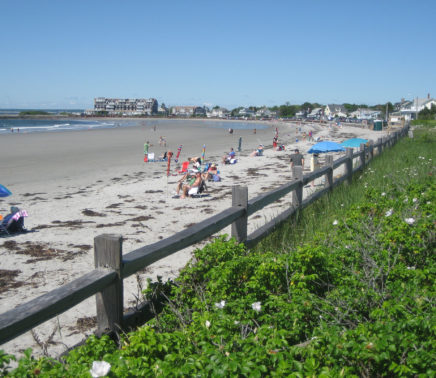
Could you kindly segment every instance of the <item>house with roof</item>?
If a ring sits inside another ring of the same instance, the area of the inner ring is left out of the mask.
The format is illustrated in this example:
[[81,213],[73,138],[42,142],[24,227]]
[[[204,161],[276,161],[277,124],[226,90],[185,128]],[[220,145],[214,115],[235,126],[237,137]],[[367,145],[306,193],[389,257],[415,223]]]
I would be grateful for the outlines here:
[[242,117],[253,117],[255,116],[255,112],[252,110],[248,108],[243,108],[241,109],[240,109],[238,114]]
[[407,121],[416,119],[418,113],[426,108],[430,110],[432,105],[436,106],[436,99],[430,98],[430,94],[428,94],[427,98],[416,98],[412,101],[407,102],[404,106],[400,108],[399,112],[404,118]]
[[314,108],[307,116],[307,118],[314,119],[320,119],[322,117],[323,113],[323,109],[321,108]]
[[374,120],[379,118],[381,114],[381,112],[382,111],[365,108],[358,108],[357,110],[349,114],[351,118],[356,118],[360,120]]
[[339,117],[347,117],[347,112],[344,106],[343,105],[331,104],[330,104],[325,107],[324,111],[324,115],[328,117],[329,119]]
[[208,118],[226,118],[228,117],[230,113],[227,109],[220,107],[212,109],[210,112],[208,112],[206,113]]

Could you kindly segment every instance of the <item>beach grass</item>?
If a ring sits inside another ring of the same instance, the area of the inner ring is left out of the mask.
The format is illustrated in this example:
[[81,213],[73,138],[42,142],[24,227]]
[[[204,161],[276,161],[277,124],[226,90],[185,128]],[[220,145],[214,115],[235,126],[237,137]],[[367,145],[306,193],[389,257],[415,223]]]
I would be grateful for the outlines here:
[[310,241],[316,236],[327,235],[335,222],[341,219],[346,211],[351,205],[364,199],[369,189],[384,192],[386,185],[393,181],[398,188],[405,187],[410,180],[409,167],[417,162],[426,162],[416,166],[416,170],[413,174],[421,179],[425,179],[434,174],[434,164],[436,157],[435,145],[436,141],[436,127],[428,125],[414,130],[414,138],[402,138],[392,149],[385,149],[383,153],[370,162],[364,171],[356,174],[353,178],[352,185],[343,184],[313,203],[303,210],[298,212],[287,222],[280,226],[278,230],[270,235],[258,244],[255,249],[284,251],[291,249]]

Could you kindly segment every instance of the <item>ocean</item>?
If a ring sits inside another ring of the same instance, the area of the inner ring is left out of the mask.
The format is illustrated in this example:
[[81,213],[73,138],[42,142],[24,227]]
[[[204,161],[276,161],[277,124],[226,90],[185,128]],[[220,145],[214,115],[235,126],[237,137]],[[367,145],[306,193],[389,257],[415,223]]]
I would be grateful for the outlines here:
[[[164,126],[168,124],[180,123],[181,128],[185,124],[194,122],[200,126],[205,127],[227,129],[263,129],[268,127],[264,124],[254,122],[238,121],[200,120],[191,121],[190,119],[151,119],[143,118],[139,119],[101,118],[97,119],[93,118],[80,117],[44,118],[39,117],[35,118],[2,118],[2,116],[11,115],[17,115],[24,109],[0,109],[0,134],[8,134],[12,132],[19,133],[61,132],[65,131],[98,129],[124,127],[145,126],[154,127]],[[61,112],[76,113],[80,114],[83,110],[72,110],[54,109],[52,110],[43,110],[53,114],[60,114]]]

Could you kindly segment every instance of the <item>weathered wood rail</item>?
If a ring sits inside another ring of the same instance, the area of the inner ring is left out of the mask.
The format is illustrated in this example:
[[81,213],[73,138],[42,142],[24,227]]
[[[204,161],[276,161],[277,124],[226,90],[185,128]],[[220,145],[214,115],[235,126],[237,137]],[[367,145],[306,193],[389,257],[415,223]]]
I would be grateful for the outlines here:
[[[366,146],[362,144],[359,151],[353,153],[353,149],[347,149],[346,156],[335,161],[331,158],[326,161],[327,165],[304,176],[301,167],[295,167],[291,181],[269,192],[248,200],[248,187],[233,186],[231,207],[170,237],[122,255],[122,237],[115,235],[99,235],[94,240],[95,270],[59,288],[32,300],[0,315],[0,345],[13,339],[36,326],[69,309],[91,296],[96,294],[98,334],[108,332],[134,324],[137,317],[134,312],[123,316],[123,279],[159,260],[219,232],[228,225],[232,225],[231,235],[239,242],[243,242],[250,248],[270,233],[280,224],[297,211],[305,207],[344,181],[351,182],[353,174],[357,171],[362,170],[373,157],[376,150],[378,155],[386,148],[393,145],[408,132],[408,125],[388,136],[378,139],[377,143]],[[292,194],[292,206],[252,233],[247,236],[247,227],[248,217],[291,192]],[[325,187],[303,199],[303,187],[314,180],[325,175]],[[333,170],[345,164],[345,174],[334,180]]]

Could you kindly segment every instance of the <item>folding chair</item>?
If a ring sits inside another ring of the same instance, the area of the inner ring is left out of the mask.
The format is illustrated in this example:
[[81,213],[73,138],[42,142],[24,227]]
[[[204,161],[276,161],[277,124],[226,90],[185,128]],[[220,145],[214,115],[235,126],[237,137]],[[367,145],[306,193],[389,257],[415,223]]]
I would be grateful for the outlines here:
[[181,174],[183,173],[187,173],[188,171],[188,167],[190,162],[188,161],[186,161],[182,163],[182,169],[177,172]]

